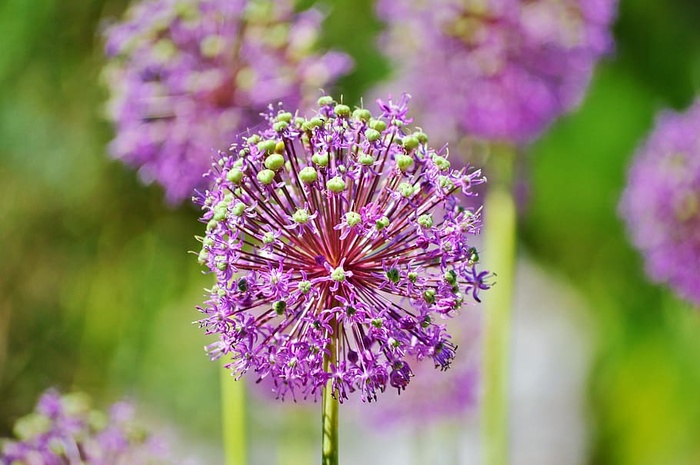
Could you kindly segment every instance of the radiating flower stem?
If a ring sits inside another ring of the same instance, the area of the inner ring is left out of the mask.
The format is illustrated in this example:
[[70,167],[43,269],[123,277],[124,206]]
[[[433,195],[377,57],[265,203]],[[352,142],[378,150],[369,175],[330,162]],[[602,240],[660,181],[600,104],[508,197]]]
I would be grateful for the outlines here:
[[[322,419],[322,465],[338,465],[338,409],[339,405],[338,400],[333,397],[333,387],[332,380],[329,380],[324,387],[323,392]],[[331,364],[335,364],[336,353],[336,349],[335,345],[332,341],[329,348],[329,353],[324,358],[324,370],[329,373]]]
[[484,461],[485,465],[506,465],[508,461],[509,442],[508,399],[512,296],[513,292],[516,237],[516,216],[513,195],[513,163],[515,154],[513,147],[499,146],[493,145],[490,161],[490,169],[486,172],[489,178],[488,191],[485,201],[484,251],[488,259],[488,265],[496,275],[496,284],[484,299],[485,312],[484,359],[484,392],[482,422],[483,426]]
[[240,381],[235,381],[231,375],[231,371],[227,369],[220,369],[221,383],[222,409],[222,427],[223,445],[225,460],[225,465],[243,465],[247,464],[247,453],[246,414],[246,387],[244,382]]

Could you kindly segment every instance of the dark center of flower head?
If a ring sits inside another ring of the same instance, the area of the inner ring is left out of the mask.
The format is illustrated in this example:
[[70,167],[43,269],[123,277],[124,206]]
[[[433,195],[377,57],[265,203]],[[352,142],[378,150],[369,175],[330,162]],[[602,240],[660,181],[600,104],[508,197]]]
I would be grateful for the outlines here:
[[207,227],[200,259],[218,279],[202,312],[207,316],[200,323],[211,333],[219,334],[219,341],[208,348],[214,358],[229,352],[232,357],[230,368],[240,374],[252,368],[262,378],[271,377],[280,396],[299,391],[312,396],[330,379],[339,400],[358,389],[365,400],[372,400],[389,384],[400,391],[407,386],[413,373],[407,359],[431,358],[436,366],[447,369],[456,351],[444,329],[431,315],[453,316],[469,299],[477,301],[479,290],[488,289],[487,272],[477,272],[478,253],[467,241],[479,230],[479,213],[459,206],[458,197],[474,195],[471,189],[483,181],[480,171],[452,170],[446,152],[437,152],[427,147],[427,136],[421,131],[408,131],[407,97],[396,104],[380,102],[381,113],[375,117],[365,108],[352,110],[328,97],[321,97],[316,116],[306,119],[285,111],[270,111],[267,128],[235,143],[211,170],[212,188],[201,197]]

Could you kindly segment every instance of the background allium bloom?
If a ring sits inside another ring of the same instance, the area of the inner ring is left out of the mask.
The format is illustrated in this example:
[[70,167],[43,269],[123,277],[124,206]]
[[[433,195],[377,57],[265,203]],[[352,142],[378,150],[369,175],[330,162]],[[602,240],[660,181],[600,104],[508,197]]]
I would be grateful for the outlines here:
[[646,271],[653,280],[667,283],[683,297],[700,306],[700,100],[684,114],[665,112],[660,115],[651,134],[638,151],[629,172],[628,183],[621,198],[620,211],[627,224],[629,233],[634,243],[644,254]]
[[444,130],[447,137],[454,138],[455,134],[466,133],[488,139],[515,142],[526,142],[538,136],[553,120],[579,103],[588,85],[596,61],[611,48],[612,41],[609,29],[616,7],[616,0],[448,0],[426,1],[379,0],[378,15],[388,24],[382,46],[398,67],[397,80],[388,87],[409,91],[425,117],[422,121],[426,128]]
[[155,180],[164,186],[170,203],[191,197],[194,188],[202,185],[202,174],[206,172],[217,149],[224,149],[235,134],[259,123],[259,115],[270,101],[283,101],[294,106],[305,105],[303,97],[308,94],[317,95],[319,88],[330,84],[350,67],[350,58],[338,52],[319,54],[314,52],[321,16],[315,9],[295,14],[292,0],[147,0],[133,4],[123,23],[113,25],[106,30],[106,50],[111,59],[104,73],[112,95],[107,114],[116,124],[116,136],[109,147],[113,156],[139,169],[142,178],[148,182]]
[[41,396],[33,413],[18,420],[15,425],[16,440],[5,440],[0,457],[0,465],[22,464],[31,465],[121,465],[125,464],[140,465],[165,465],[185,462],[171,459],[162,440],[149,435],[147,431],[135,421],[133,405],[125,402],[114,403],[108,415],[90,409],[88,397],[80,394],[61,395],[56,390],[49,390]]
[[[285,111],[271,112],[268,124],[258,133],[233,145],[211,173],[213,189],[201,197],[207,227],[199,260],[215,274],[217,281],[202,312],[206,315],[200,324],[219,339],[207,348],[214,359],[227,354],[233,361],[227,366],[238,375],[252,369],[261,378],[271,378],[278,396],[300,392],[312,396],[331,378],[339,401],[358,389],[363,400],[372,400],[389,385],[402,391],[413,376],[408,358],[429,359],[437,368],[448,369],[456,351],[440,320],[452,316],[489,286],[484,282],[488,273],[476,270],[476,252],[469,242],[480,226],[479,214],[459,206],[459,197],[473,195],[472,187],[484,181],[479,170],[451,169],[446,148],[436,151],[428,147],[425,133],[408,131],[407,97],[394,104],[379,101],[381,114],[375,120],[367,109],[352,109],[322,96],[317,116],[305,120]],[[324,357],[333,362],[324,368]]]

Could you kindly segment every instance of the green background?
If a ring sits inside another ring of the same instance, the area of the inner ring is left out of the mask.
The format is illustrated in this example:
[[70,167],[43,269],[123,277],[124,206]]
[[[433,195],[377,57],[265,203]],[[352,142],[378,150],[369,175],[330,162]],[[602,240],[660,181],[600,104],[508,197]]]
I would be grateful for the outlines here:
[[[39,392],[50,386],[88,391],[102,403],[130,394],[195,437],[207,437],[216,442],[219,434],[218,377],[215,364],[208,362],[201,348],[207,341],[192,322],[208,280],[188,251],[198,248],[193,236],[201,232],[194,206],[166,207],[159,187],[142,185],[133,171],[107,157],[105,148],[113,130],[101,115],[106,93],[99,80],[104,59],[99,31],[106,19],[120,16],[127,4],[122,0],[3,0],[0,4],[0,212],[0,435],[8,435],[13,421],[31,409]],[[595,363],[589,379],[588,399],[593,435],[589,464],[698,464],[700,459],[700,321],[697,311],[645,279],[640,256],[631,248],[616,210],[631,156],[661,108],[686,108],[700,87],[700,4],[694,0],[628,0],[621,2],[614,53],[600,65],[581,109],[559,120],[528,152],[531,198],[521,217],[520,246],[548,269],[565,277],[587,300],[595,321]],[[330,16],[325,24],[325,43],[345,49],[357,59],[356,71],[342,82],[342,92],[352,101],[389,71],[372,42],[381,25],[372,18],[370,0],[328,2]]]

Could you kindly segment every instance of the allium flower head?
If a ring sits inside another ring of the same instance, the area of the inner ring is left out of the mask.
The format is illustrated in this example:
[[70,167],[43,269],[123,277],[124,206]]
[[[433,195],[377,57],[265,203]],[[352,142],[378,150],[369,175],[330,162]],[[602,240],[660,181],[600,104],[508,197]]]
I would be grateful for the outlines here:
[[612,41],[609,29],[616,7],[616,0],[424,0],[410,2],[399,0],[379,0],[377,13],[389,26],[383,38],[383,47],[399,68],[393,88],[407,89],[415,98],[415,102],[426,117],[424,123],[430,130],[434,127],[453,134],[466,133],[488,139],[521,143],[535,138],[557,117],[575,107],[581,100],[589,81],[595,64],[602,54],[610,50]]
[[472,187],[485,181],[479,170],[451,169],[446,147],[436,151],[428,147],[425,132],[408,130],[407,96],[397,103],[379,101],[380,112],[374,116],[365,108],[353,109],[326,96],[320,98],[317,115],[307,119],[285,111],[271,109],[266,127],[234,144],[210,173],[212,189],[200,198],[207,227],[199,260],[217,276],[200,324],[219,339],[208,347],[211,357],[231,356],[230,369],[238,375],[252,369],[261,378],[272,378],[278,396],[299,393],[313,396],[330,378],[339,401],[358,389],[363,400],[372,400],[389,385],[402,391],[413,374],[407,358],[430,359],[437,368],[448,369],[456,351],[440,320],[454,315],[486,288],[487,273],[477,270],[478,253],[469,242],[480,226],[479,213],[460,207],[458,198],[473,195]]
[[104,75],[111,92],[108,115],[116,126],[116,136],[109,147],[113,156],[139,169],[143,179],[149,182],[155,180],[164,186],[169,201],[178,202],[191,196],[194,188],[202,185],[202,174],[206,172],[217,149],[225,148],[234,135],[258,123],[259,115],[270,101],[283,101],[291,105],[304,105],[305,95],[317,95],[319,88],[330,84],[352,66],[347,55],[335,52],[320,54],[315,51],[321,16],[316,9],[295,13],[293,0],[146,0],[133,4],[124,21],[106,29],[106,52],[111,59]]
[[0,455],[0,465],[30,465],[158,465],[186,463],[171,459],[164,444],[160,439],[150,435],[135,419],[133,406],[125,401],[113,404],[108,415],[90,409],[89,400],[85,395],[79,394],[60,395],[56,390],[49,390],[42,395],[33,413],[18,420],[15,425],[16,440],[5,440]]
[[646,271],[653,280],[667,283],[684,298],[700,306],[700,274],[698,270],[700,262],[700,100],[684,114],[666,112],[661,114],[652,133],[638,151],[629,172],[628,182],[621,199],[620,210],[634,243],[644,254]]

